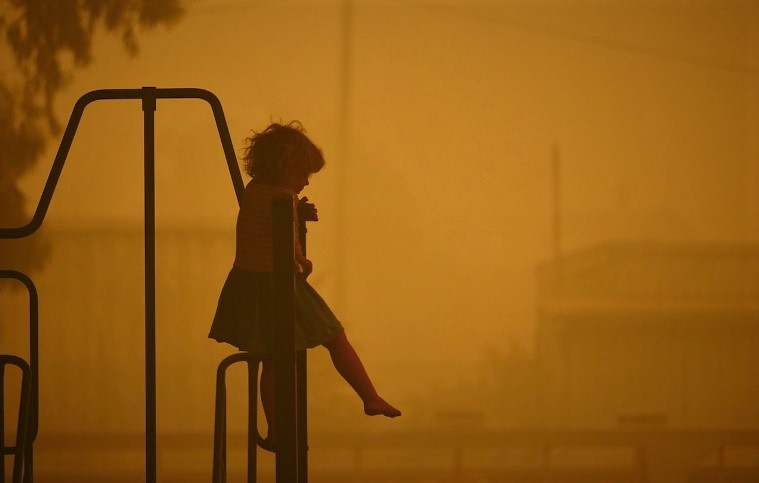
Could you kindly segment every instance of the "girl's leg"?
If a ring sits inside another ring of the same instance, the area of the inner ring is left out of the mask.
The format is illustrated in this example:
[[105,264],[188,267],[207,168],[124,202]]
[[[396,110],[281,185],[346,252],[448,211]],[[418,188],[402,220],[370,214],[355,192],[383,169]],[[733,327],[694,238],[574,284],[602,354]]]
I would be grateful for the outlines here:
[[262,369],[260,383],[260,391],[262,404],[267,424],[268,435],[267,439],[275,440],[275,381],[274,377],[275,373],[274,360],[266,360],[262,362]]
[[388,403],[378,395],[359,357],[343,331],[339,335],[324,345],[328,350],[334,365],[339,373],[357,393],[364,403],[364,410],[367,415],[383,415],[389,417],[396,417],[401,415],[400,411]]

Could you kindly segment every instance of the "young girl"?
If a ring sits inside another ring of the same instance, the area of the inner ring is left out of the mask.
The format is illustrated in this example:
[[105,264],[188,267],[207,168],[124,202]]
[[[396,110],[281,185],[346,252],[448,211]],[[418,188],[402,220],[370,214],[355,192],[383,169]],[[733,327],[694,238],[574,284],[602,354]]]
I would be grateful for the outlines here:
[[[240,205],[236,229],[236,258],[221,293],[209,337],[233,345],[242,350],[262,354],[273,354],[274,335],[272,312],[272,226],[271,211],[273,195],[280,193],[290,194],[299,208],[294,214],[295,248],[294,256],[298,272],[295,277],[296,328],[296,349],[300,350],[323,345],[329,352],[334,365],[342,377],[351,385],[363,402],[366,415],[400,416],[401,412],[378,395],[359,358],[346,336],[341,324],[324,301],[305,279],[312,272],[312,262],[303,256],[297,231],[297,212],[301,211],[307,219],[316,220],[316,209],[305,197],[299,200],[297,195],[308,185],[310,176],[321,170],[325,163],[320,149],[311,142],[300,123],[296,121],[286,125],[275,123],[249,138],[243,157],[245,169],[252,179],[246,187]],[[268,441],[273,444],[274,437],[274,369],[272,360],[264,360],[260,384],[262,401],[269,431]]]

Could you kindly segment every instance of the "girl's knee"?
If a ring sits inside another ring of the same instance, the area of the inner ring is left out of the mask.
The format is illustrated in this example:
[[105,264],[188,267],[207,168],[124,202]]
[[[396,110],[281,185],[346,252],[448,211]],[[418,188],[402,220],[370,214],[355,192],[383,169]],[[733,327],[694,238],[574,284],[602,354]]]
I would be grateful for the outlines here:
[[347,337],[344,330],[342,330],[331,339],[323,344],[323,345],[327,350],[331,351],[335,348],[341,345],[348,343]]

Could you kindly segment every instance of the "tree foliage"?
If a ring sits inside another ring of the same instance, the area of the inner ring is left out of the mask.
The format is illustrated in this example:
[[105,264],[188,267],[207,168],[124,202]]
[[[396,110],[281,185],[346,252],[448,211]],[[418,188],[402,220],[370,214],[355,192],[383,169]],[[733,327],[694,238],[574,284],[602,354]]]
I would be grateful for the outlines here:
[[[98,31],[120,36],[124,47],[130,55],[137,55],[139,50],[138,35],[142,31],[175,23],[183,14],[181,0],[0,0],[0,60],[0,76],[0,227],[17,227],[28,223],[27,207],[19,183],[20,178],[31,169],[43,153],[49,141],[60,134],[60,124],[55,114],[55,98],[77,70],[92,63],[92,44]],[[0,240],[0,268],[34,269],[42,266],[46,249],[38,236],[19,241]]]

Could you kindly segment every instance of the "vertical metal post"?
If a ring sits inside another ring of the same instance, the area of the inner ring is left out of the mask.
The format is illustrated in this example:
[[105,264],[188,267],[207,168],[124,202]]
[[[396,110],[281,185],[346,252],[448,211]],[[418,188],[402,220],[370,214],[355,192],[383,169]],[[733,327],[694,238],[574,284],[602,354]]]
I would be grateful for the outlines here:
[[23,483],[31,483],[33,479],[33,444],[38,431],[39,397],[39,353],[38,342],[39,300],[36,287],[31,279],[23,273],[13,270],[0,270],[0,279],[13,279],[23,283],[28,292],[29,300],[29,339],[30,369],[28,378],[30,382],[29,409],[29,414],[26,420],[28,437],[24,444],[23,471]]
[[17,279],[22,281],[26,285],[29,295],[30,333],[30,376],[31,382],[30,413],[28,423],[30,437],[26,444],[26,452],[24,458],[24,472],[23,481],[26,483],[32,483],[34,473],[33,468],[34,458],[33,443],[37,436],[39,424],[39,304],[39,299],[36,287],[30,278],[17,273]]
[[146,392],[146,483],[155,483],[157,479],[156,410],[156,352],[155,329],[155,151],[155,132],[154,119],[156,107],[156,87],[143,87],[142,108],[144,112],[144,195],[145,199],[144,214],[145,280],[145,362]]
[[256,483],[257,471],[257,462],[256,458],[257,444],[257,404],[258,394],[257,390],[259,361],[250,357],[247,361],[248,381],[248,416],[247,449],[247,483]]
[[295,352],[294,264],[293,199],[288,194],[274,197],[272,207],[274,279],[274,319],[276,328],[275,337],[275,361],[276,373],[275,378],[276,396],[275,424],[277,437],[276,446],[276,483],[297,483],[298,469],[296,361]]
[[226,371],[229,357],[228,357],[220,363],[217,369],[214,420],[214,439],[212,477],[212,483],[225,483],[226,477],[226,420],[227,416],[226,409]]
[[298,455],[297,459],[298,469],[298,483],[308,483],[308,460],[307,453],[308,449],[307,436],[307,362],[306,349],[297,351],[296,358],[296,368],[297,424],[297,443]]
[[[307,429],[308,425],[307,402],[307,358],[306,349],[297,352],[296,367],[297,418],[298,460],[298,483],[308,483],[308,433]],[[306,238],[307,229],[305,219],[301,216],[299,216],[298,234],[303,256],[307,255]]]
[[5,367],[0,365],[0,481],[4,481],[5,475],[5,423],[4,425],[5,417],[5,411],[4,398],[5,400],[4,385]]
[[[26,462],[27,448],[31,446],[28,441],[29,435],[29,412],[31,404],[32,380],[32,372],[30,367],[24,361],[19,358],[17,364],[22,373],[21,387],[16,435],[16,449],[17,459],[14,464],[12,480],[14,483],[21,482],[23,478]],[[29,470],[31,473],[31,466]]]
[[4,434],[4,391],[0,391],[0,441],[2,441],[2,449],[0,453],[3,460],[0,465],[0,481],[5,476],[5,467],[4,458],[5,454],[13,454],[14,458],[11,482],[16,483],[21,483],[24,476],[25,460],[28,446],[26,441],[29,437],[29,415],[32,386],[32,370],[24,360],[17,356],[11,355],[0,355],[0,389],[4,388],[4,376],[6,365],[15,365],[21,372],[21,381],[15,442],[12,452],[6,453]]

